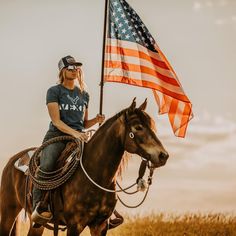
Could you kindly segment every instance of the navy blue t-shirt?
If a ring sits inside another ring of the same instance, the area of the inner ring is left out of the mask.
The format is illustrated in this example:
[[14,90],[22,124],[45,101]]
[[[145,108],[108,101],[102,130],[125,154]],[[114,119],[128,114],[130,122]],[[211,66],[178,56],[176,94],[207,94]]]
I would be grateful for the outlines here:
[[[52,102],[56,102],[59,104],[60,114],[60,119],[66,124],[72,128],[76,130],[80,130],[80,131],[84,129],[84,117],[86,108],[88,108],[89,99],[89,95],[87,92],[83,91],[83,92],[77,87],[76,87],[72,90],[65,88],[63,85],[59,84],[48,89],[47,93],[46,102],[47,104]],[[51,122],[48,130],[50,130],[54,131],[58,129]]]

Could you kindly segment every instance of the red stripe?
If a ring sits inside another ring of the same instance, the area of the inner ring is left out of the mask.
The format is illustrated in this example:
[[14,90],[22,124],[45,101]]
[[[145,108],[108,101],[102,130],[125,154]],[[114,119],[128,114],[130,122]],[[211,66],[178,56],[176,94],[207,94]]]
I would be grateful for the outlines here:
[[104,81],[109,82],[115,82],[122,83],[143,87],[154,89],[159,91],[167,95],[187,103],[189,102],[188,98],[184,95],[181,95],[168,90],[167,89],[152,82],[143,80],[137,80],[137,79],[124,76],[117,76],[105,75],[104,77]]
[[184,110],[182,115],[181,124],[180,131],[178,136],[181,137],[185,137],[186,132],[188,124],[190,119],[192,119],[193,115],[192,117],[192,108],[191,104],[185,104]]
[[177,130],[174,124],[175,115],[178,107],[178,102],[180,102],[176,99],[172,99],[169,111],[169,119],[171,124],[174,131],[175,132]]
[[166,64],[169,70],[171,70],[175,76],[177,81],[178,81],[178,77],[174,70],[165,56],[159,47],[156,45],[157,49],[156,49],[159,53],[162,58]]
[[110,53],[127,56],[131,56],[136,57],[147,60],[148,61],[161,68],[169,70],[169,68],[165,62],[158,60],[158,59],[151,56],[150,55],[138,50],[130,49],[126,48],[107,45],[106,49],[106,53]]
[[161,74],[157,71],[145,66],[134,64],[127,63],[127,60],[126,62],[114,61],[105,61],[105,68],[120,68],[124,70],[130,71],[143,73],[146,74],[153,76],[169,84],[179,87],[179,86],[178,82],[174,79],[163,75]]

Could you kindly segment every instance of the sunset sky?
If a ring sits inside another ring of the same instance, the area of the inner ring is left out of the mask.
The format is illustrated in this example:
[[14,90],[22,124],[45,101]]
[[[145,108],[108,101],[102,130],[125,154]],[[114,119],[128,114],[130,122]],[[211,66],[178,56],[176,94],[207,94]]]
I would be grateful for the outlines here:
[[[207,211],[236,212],[236,81],[235,77],[236,59],[236,0],[181,0],[177,1],[167,0],[128,0],[129,4],[135,9],[168,59],[178,75],[184,90],[193,104],[194,119],[190,123],[185,139],[178,138],[173,135],[166,115],[160,117],[150,90],[113,83],[105,84],[104,91],[104,114],[108,118],[129,105],[135,96],[139,105],[147,96],[148,100],[147,112],[157,121],[158,136],[171,155],[166,166],[156,171],[153,184],[145,204],[137,210],[133,210],[128,212],[148,212],[157,211],[176,212]],[[102,52],[104,1],[99,0],[74,0],[66,1],[60,0],[42,1],[20,0],[0,0],[0,75],[1,83],[0,104],[1,108],[0,137],[0,149],[1,161],[0,172],[10,157],[17,152],[31,146],[39,146],[48,128],[49,118],[45,103],[45,95],[48,88],[56,83],[58,71],[57,64],[60,58],[67,55],[71,55],[82,62],[86,81],[90,95],[89,116],[94,117],[99,111],[99,89]],[[139,163],[135,156],[129,164],[123,183],[125,185],[136,180]],[[119,205],[117,206],[123,211],[128,211]],[[132,200],[124,198],[128,201],[135,202]]]

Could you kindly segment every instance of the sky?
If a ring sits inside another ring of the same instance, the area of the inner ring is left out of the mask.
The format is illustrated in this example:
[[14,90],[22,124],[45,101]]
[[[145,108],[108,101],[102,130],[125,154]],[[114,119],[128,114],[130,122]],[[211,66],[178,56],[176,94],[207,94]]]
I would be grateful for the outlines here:
[[[137,104],[142,103],[144,99],[148,97],[148,105],[147,112],[157,121],[158,136],[171,155],[165,167],[157,170],[154,182],[148,198],[142,207],[138,211],[178,211],[183,212],[190,211],[213,211],[236,212],[236,205],[235,201],[236,193],[236,159],[235,155],[236,129],[236,82],[235,78],[236,58],[236,0],[181,0],[177,1],[165,0],[128,0],[129,4],[135,9],[168,59],[175,70],[185,91],[193,105],[194,119],[190,122],[185,139],[175,137],[172,132],[166,116],[158,116],[158,110],[150,90],[114,83],[105,84],[103,112],[108,118],[129,105],[134,97],[137,97]],[[94,117],[99,111],[100,82],[102,51],[103,22],[104,12],[104,1],[92,0],[72,0],[68,1],[58,0],[45,1],[17,0],[0,0],[0,77],[1,83],[0,104],[1,108],[0,137],[0,149],[1,161],[0,172],[10,157],[16,153],[28,147],[40,145],[50,122],[45,103],[46,92],[49,87],[56,84],[58,77],[57,63],[62,56],[71,55],[83,63],[86,82],[90,96],[89,117]],[[134,157],[128,168],[124,183],[136,178],[139,162]]]

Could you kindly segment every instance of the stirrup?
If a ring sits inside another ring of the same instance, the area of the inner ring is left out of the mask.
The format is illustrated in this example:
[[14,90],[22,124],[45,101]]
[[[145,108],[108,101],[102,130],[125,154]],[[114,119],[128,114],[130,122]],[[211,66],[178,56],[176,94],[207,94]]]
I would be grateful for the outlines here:
[[31,216],[31,220],[36,223],[40,225],[43,225],[49,222],[53,217],[52,213],[50,211],[46,211],[41,213],[38,212],[38,208],[40,204],[40,201],[35,208],[35,209],[32,214]]

